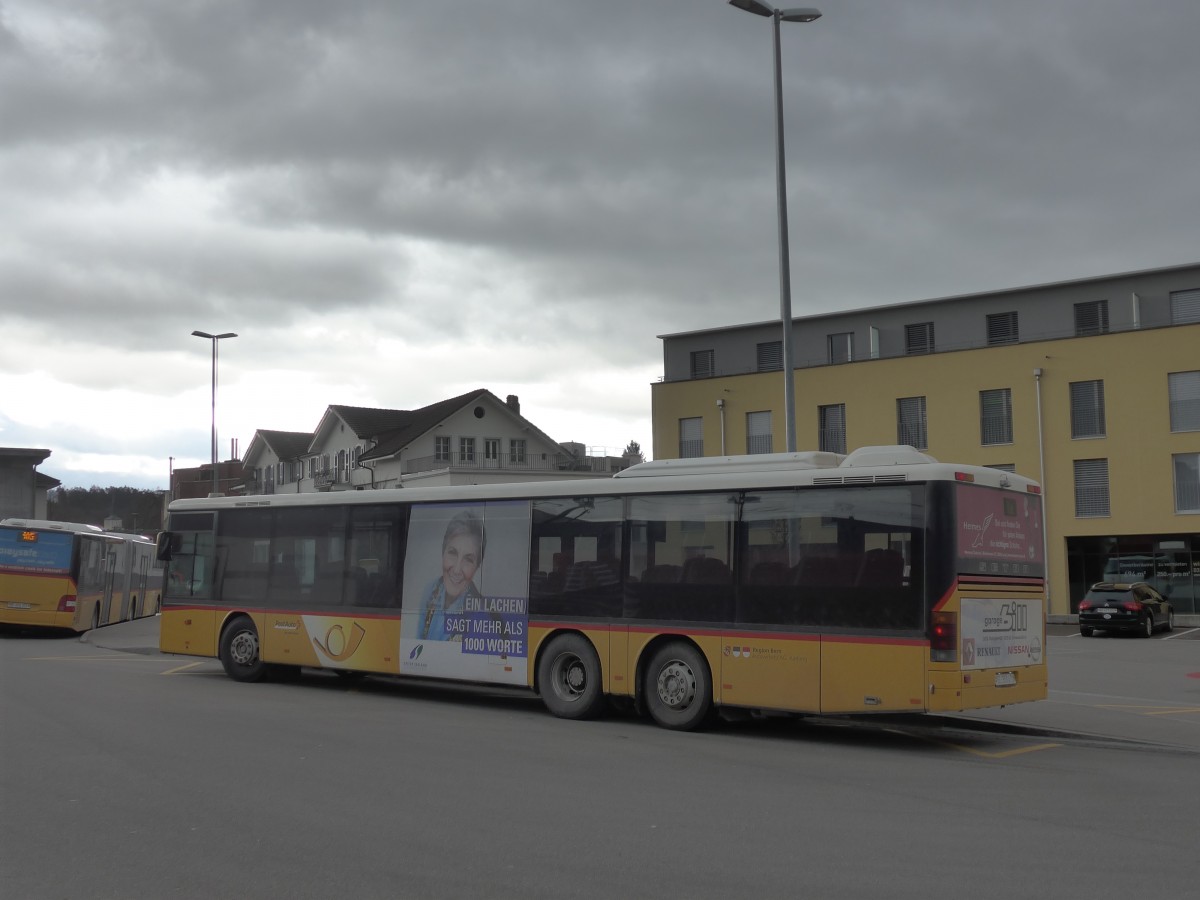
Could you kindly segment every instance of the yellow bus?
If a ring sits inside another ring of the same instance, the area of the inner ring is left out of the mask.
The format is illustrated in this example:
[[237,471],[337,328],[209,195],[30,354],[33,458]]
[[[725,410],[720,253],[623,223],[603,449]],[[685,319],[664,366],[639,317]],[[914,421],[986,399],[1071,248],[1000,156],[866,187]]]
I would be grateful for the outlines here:
[[254,682],[288,666],[520,686],[538,693],[553,715],[587,719],[621,699],[669,729],[696,729],[719,709],[802,714],[955,711],[1037,700],[1046,697],[1044,558],[1040,488],[1023,477],[993,469],[942,464],[910,447],[865,447],[845,456],[820,451],[641,463],[607,479],[180,500],[172,503],[158,553],[168,563],[159,644],[164,652],[219,658],[231,678]]
[[11,518],[0,520],[0,625],[15,627],[42,627],[66,629],[81,632],[96,627],[156,614],[160,603],[163,572],[157,562],[154,542],[141,536],[105,531],[97,526],[45,520]]

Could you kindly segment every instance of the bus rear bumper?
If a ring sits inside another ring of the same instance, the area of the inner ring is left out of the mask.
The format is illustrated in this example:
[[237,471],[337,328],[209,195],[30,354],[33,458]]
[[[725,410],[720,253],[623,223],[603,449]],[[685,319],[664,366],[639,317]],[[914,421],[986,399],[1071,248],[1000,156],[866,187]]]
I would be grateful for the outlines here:
[[1045,699],[1048,693],[1048,673],[1045,665],[1009,669],[975,670],[964,672],[938,672],[930,674],[928,711],[962,711],[1002,706]]

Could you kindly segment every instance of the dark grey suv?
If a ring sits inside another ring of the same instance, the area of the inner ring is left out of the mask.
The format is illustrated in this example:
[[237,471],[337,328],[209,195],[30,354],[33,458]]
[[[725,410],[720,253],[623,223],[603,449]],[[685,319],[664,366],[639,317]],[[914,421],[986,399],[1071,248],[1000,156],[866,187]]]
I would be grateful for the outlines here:
[[1095,630],[1114,631],[1135,631],[1144,637],[1150,637],[1156,629],[1171,631],[1173,627],[1172,613],[1168,600],[1144,582],[1119,583],[1102,582],[1093,585],[1078,606],[1078,620],[1081,636],[1091,637]]

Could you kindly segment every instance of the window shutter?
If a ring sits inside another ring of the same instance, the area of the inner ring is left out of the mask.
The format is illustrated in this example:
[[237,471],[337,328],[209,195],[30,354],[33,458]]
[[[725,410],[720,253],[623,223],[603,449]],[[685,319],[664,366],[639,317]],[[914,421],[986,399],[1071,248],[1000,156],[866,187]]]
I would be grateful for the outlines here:
[[702,417],[679,419],[680,447],[680,458],[700,457],[703,455]]
[[1012,419],[1011,388],[980,391],[981,415],[981,445],[1007,444],[1013,442]]
[[926,398],[922,396],[911,398],[902,398],[897,401],[898,443],[911,446],[919,450],[928,450],[926,419]]
[[1107,299],[1074,304],[1075,327],[1075,336],[1083,336],[1104,334],[1109,332],[1108,304]]
[[772,440],[772,420],[771,411],[747,412],[747,454],[754,454],[770,453],[773,449]]
[[1170,296],[1171,316],[1172,324],[1179,324],[1200,322],[1200,288],[1171,292]]
[[934,353],[934,323],[929,321],[924,323],[905,325],[906,353],[910,355]]
[[1191,372],[1173,373],[1169,375],[1169,396],[1171,432],[1200,431],[1200,370]]
[[819,406],[819,451],[846,454],[846,437],[845,404]]
[[1012,343],[1017,342],[1019,338],[1018,325],[1018,315],[1016,311],[1003,313],[987,315],[987,341],[989,345]]
[[1108,459],[1089,459],[1074,461],[1074,476],[1076,517],[1101,517],[1110,515]]
[[783,366],[782,355],[782,341],[757,343],[757,371],[761,372],[781,370]]
[[1102,380],[1070,383],[1071,401],[1071,418],[1072,438],[1103,437],[1106,433],[1104,402],[1104,385]]

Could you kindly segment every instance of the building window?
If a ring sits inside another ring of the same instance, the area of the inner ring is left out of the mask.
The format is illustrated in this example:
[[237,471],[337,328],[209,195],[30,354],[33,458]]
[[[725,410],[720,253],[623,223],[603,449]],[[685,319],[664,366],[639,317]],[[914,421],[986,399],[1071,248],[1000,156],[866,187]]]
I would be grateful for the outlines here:
[[923,395],[919,397],[903,398],[897,400],[897,443],[904,445],[909,445],[919,450],[928,450],[926,411],[926,399]]
[[1074,304],[1074,310],[1075,332],[1076,336],[1086,336],[1104,334],[1109,333],[1108,300],[1098,300]]
[[1075,517],[1104,517],[1110,515],[1108,459],[1074,460]]
[[435,436],[435,449],[434,458],[438,461],[450,461],[451,457],[451,438],[447,436]]
[[337,451],[336,458],[336,481],[340,483],[347,481],[348,452],[344,449]]
[[690,356],[691,378],[695,379],[712,377],[714,373],[714,352],[711,348],[707,350],[695,351],[691,352]]
[[846,454],[846,431],[845,404],[833,404],[818,406],[819,420],[819,451]]
[[981,427],[981,445],[1009,444],[1013,442],[1011,388],[980,391]]
[[1169,386],[1170,420],[1172,432],[1200,431],[1200,370],[1190,372],[1172,373],[1168,375]]
[[702,417],[679,419],[679,458],[699,457],[703,456]]
[[1106,433],[1104,394],[1104,385],[1102,380],[1075,382],[1070,384],[1072,438],[1104,437]]
[[780,371],[783,367],[782,352],[782,341],[771,341],[757,344],[757,372]]
[[771,453],[773,449],[772,426],[772,416],[771,411],[747,412],[747,454],[754,454]]
[[841,333],[827,335],[828,359],[829,364],[843,363],[853,361],[853,332]]
[[1200,288],[1180,291],[1170,292],[1171,324],[1180,324],[1200,322]]
[[510,439],[509,462],[522,464],[526,462],[527,450],[527,443],[526,439]]
[[1018,321],[1018,315],[1016,311],[987,315],[987,345],[997,345],[1015,343],[1019,340]]
[[476,441],[474,437],[460,437],[459,442],[459,452],[460,462],[465,463],[473,463],[475,459]]
[[905,334],[906,354],[911,355],[934,353],[934,322],[925,322],[923,323],[905,325]]
[[500,455],[500,449],[501,443],[499,438],[485,438],[483,442],[484,461],[492,463],[498,462]]
[[1200,513],[1200,453],[1190,453],[1173,455],[1175,494],[1175,508],[1177,513]]

